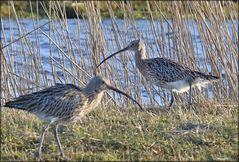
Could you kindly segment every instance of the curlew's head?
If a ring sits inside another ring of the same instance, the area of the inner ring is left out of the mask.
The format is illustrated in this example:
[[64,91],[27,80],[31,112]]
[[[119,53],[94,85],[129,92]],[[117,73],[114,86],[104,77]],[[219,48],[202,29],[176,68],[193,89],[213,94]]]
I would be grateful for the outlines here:
[[129,45],[124,49],[126,50],[130,50],[134,51],[139,50],[145,46],[143,41],[140,39],[136,40],[135,40],[129,43]]
[[145,48],[145,46],[144,42],[140,39],[136,40],[135,40],[129,43],[129,45],[123,49],[120,50],[112,54],[99,63],[96,67],[96,69],[103,63],[107,60],[116,55],[120,53],[128,50],[135,51],[140,50]]
[[98,93],[108,89],[107,86],[111,84],[110,83],[107,79],[103,78],[100,76],[94,76],[89,82],[86,86],[86,88],[84,88],[92,93]]
[[132,97],[116,88],[112,86],[111,87],[110,81],[102,77],[97,75],[98,76],[94,76],[89,82],[84,89],[85,93],[89,95],[92,95],[100,93],[106,90],[110,89],[125,96],[130,99],[134,102],[139,106],[141,110],[143,110],[142,106],[135,100]]

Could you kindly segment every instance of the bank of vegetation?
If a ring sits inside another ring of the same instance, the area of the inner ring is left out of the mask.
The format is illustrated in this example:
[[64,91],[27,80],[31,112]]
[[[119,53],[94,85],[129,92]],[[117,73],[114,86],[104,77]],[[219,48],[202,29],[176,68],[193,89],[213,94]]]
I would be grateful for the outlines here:
[[[148,1],[150,2],[142,1],[93,1],[95,8],[98,8],[98,11],[102,18],[110,18],[109,7],[108,8],[109,3],[114,12],[115,16],[119,18],[124,18],[124,12],[127,12],[127,10],[122,10],[122,6],[126,6],[130,7],[133,12],[132,16],[136,19],[145,19],[150,18],[150,11],[153,14],[157,14],[159,8],[163,15],[167,18],[171,18],[175,16],[172,10],[169,9],[172,7],[172,3],[169,1]],[[43,2],[39,1],[14,1],[14,6],[17,14],[22,16],[26,18],[29,18],[38,16],[42,18],[46,18],[47,16],[42,6]],[[78,18],[76,11],[82,17],[87,17],[87,7],[85,6],[85,2],[81,1],[77,2],[78,1],[59,1],[58,3],[65,9],[65,13],[67,18]],[[233,0],[229,6],[227,2],[221,1],[221,6],[222,4],[223,11],[226,16],[235,15],[231,12],[237,13],[239,4],[234,1]],[[5,18],[11,16],[13,11],[11,4],[7,1],[1,1],[1,8],[0,15]],[[182,1],[182,9],[185,13],[181,16],[185,16],[194,17],[190,12],[190,3]],[[205,8],[206,13],[208,3],[203,2],[199,2],[200,7]],[[43,3],[46,8],[49,8],[51,2],[47,1]],[[150,10],[145,6],[150,5]]]

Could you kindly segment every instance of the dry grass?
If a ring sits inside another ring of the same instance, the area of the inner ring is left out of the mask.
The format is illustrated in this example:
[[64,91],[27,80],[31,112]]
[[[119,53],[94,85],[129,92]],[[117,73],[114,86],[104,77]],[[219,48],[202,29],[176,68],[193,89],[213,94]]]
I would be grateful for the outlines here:
[[[124,111],[120,110],[115,107],[100,108],[86,117],[82,123],[78,123],[73,126],[63,127],[60,134],[60,138],[66,155],[72,160],[88,161],[99,160],[121,160],[119,161],[151,160],[155,161],[162,160],[179,160],[183,161],[194,160],[234,160],[238,159],[238,110],[236,104],[226,103],[222,105],[219,103],[210,103],[210,106],[205,107],[199,104],[195,106],[197,110],[193,111],[186,110],[182,107],[176,107],[168,112],[151,113],[139,112],[132,111],[132,108]],[[34,152],[38,142],[38,138],[43,124],[34,116],[21,111],[7,109],[3,108],[1,115],[1,160],[34,160]],[[49,129],[43,148],[43,158],[50,161],[59,159],[57,146]]]
[[[44,2],[40,3],[44,9],[47,16],[51,22],[43,28],[37,30],[33,33],[26,35],[29,31],[26,24],[22,23],[22,15],[17,15],[15,11],[14,2],[9,2],[12,11],[8,17],[15,18],[18,26],[13,26],[10,18],[9,34],[11,39],[7,41],[5,29],[3,27],[2,36],[2,47],[7,46],[2,51],[1,57],[2,81],[2,98],[6,100],[19,95],[35,91],[58,82],[67,83],[71,83],[82,86],[89,80],[93,74],[94,67],[104,58],[113,52],[125,46],[132,40],[139,37],[143,38],[146,44],[149,57],[166,57],[187,65],[193,69],[224,77],[218,82],[213,84],[211,96],[218,101],[229,98],[237,102],[238,88],[237,80],[238,68],[236,60],[238,60],[238,50],[237,46],[238,38],[238,32],[235,21],[236,13],[225,14],[224,9],[228,10],[233,9],[235,4],[231,2],[192,2],[188,3],[174,2],[156,2],[146,2],[145,11],[142,7],[142,14],[150,14],[150,19],[146,21],[143,28],[139,27],[139,22],[135,21],[131,2],[124,3],[120,1],[116,5],[114,1],[106,3],[110,17],[111,23],[104,27],[100,14],[100,4],[96,2],[84,2],[87,19],[75,19],[76,28],[72,29],[64,15],[65,15],[65,5],[60,2],[54,1],[49,3],[49,9]],[[157,94],[152,86],[147,84],[144,78],[141,77],[135,66],[133,66],[134,58],[129,54],[125,54],[117,57],[120,59],[113,58],[100,68],[98,73],[112,80],[113,84],[119,88],[124,89],[138,100],[142,102],[142,87],[150,100],[149,106],[158,104],[155,101]],[[41,39],[49,40],[43,45],[49,45],[48,63],[42,58]],[[116,18],[112,6],[115,6],[124,13],[123,25],[121,25]],[[35,29],[42,24],[38,16],[30,19]],[[171,19],[163,19],[167,17],[160,10],[166,10],[175,16]],[[164,90],[159,89],[160,97],[165,98],[166,94]],[[208,89],[204,89],[202,93],[204,97],[209,95]],[[120,104],[127,103],[124,98],[117,98]],[[22,57],[22,64],[16,64],[15,60]],[[14,35],[14,27],[19,31],[19,37]],[[20,37],[24,37],[16,42],[8,45],[9,41],[12,42]],[[31,12],[37,15],[37,8],[32,8]],[[192,41],[195,36],[200,37],[200,41]],[[185,95],[180,95],[180,101],[184,102]],[[76,14],[80,17],[81,13],[75,8]],[[107,35],[106,28],[112,31]],[[110,94],[115,100],[117,96]],[[73,40],[72,30],[75,37]],[[1,104],[5,101],[1,99]],[[160,102],[164,102],[164,98]]]

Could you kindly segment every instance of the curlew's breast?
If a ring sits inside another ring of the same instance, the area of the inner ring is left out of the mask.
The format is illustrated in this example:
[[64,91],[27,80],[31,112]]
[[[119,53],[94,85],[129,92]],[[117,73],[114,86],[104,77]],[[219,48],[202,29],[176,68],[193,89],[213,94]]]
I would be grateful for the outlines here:
[[85,102],[83,108],[76,112],[76,114],[78,114],[76,118],[77,119],[82,118],[86,115],[92,111],[98,106],[99,106],[100,103],[103,96],[103,92],[98,93],[100,94],[89,96],[87,102]]

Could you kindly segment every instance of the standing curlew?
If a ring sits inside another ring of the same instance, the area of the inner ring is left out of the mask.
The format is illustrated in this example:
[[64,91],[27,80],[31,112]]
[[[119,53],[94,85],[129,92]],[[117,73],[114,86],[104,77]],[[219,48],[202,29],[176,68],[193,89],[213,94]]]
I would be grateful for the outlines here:
[[199,88],[203,86],[213,80],[219,79],[219,77],[204,74],[200,72],[192,70],[185,66],[179,64],[169,59],[163,58],[146,58],[146,52],[145,45],[142,40],[134,40],[125,48],[120,50],[117,52],[109,56],[100,63],[97,67],[98,68],[103,62],[119,53],[124,52],[122,51],[130,50],[135,52],[135,57],[136,65],[139,70],[144,77],[149,81],[154,84],[158,86],[166,89],[170,91],[171,95],[171,99],[169,107],[171,107],[174,102],[174,92],[181,93],[189,90],[189,108],[192,104],[192,87],[196,86]]
[[142,109],[141,105],[135,100],[131,97],[125,93],[111,86],[108,80],[104,79],[99,76],[95,76],[84,88],[80,88],[74,85],[70,84],[56,84],[56,85],[31,94],[24,95],[16,98],[12,101],[7,102],[5,106],[7,107],[19,109],[27,111],[36,115],[41,119],[48,122],[43,128],[41,136],[39,140],[39,145],[36,151],[35,156],[38,160],[41,160],[41,150],[46,130],[48,129],[50,125],[54,124],[53,133],[58,147],[60,151],[61,157],[65,158],[60,142],[57,132],[58,124],[66,123],[70,121],[75,121],[79,120],[88,113],[92,111],[100,102],[102,98],[104,90],[110,89],[124,95],[134,101]]

